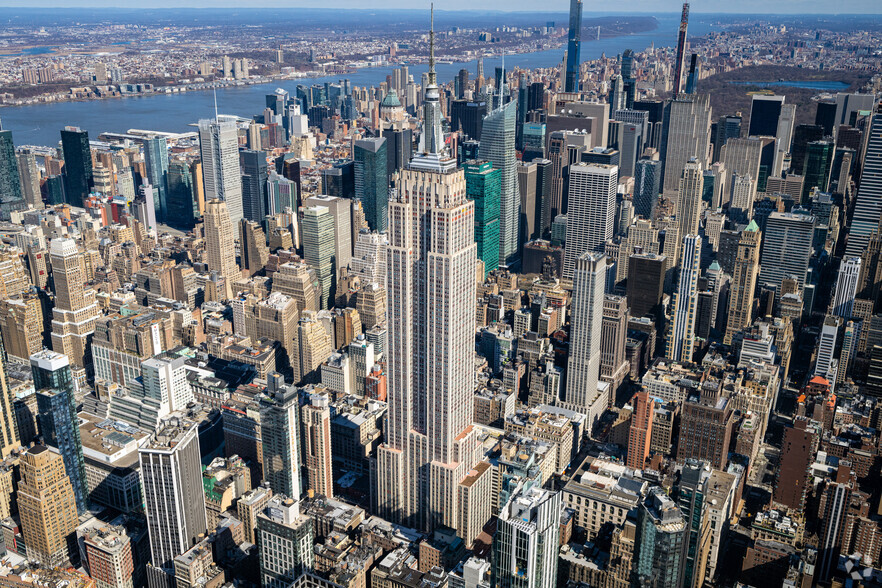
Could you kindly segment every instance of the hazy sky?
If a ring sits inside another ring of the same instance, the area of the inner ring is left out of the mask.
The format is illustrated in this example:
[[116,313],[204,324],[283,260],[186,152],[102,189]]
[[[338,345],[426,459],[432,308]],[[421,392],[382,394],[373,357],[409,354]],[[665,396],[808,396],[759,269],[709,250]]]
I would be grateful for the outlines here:
[[[702,0],[691,2],[691,10],[696,13],[802,14],[882,14],[882,0],[774,0]],[[2,3],[7,7],[118,7],[122,8],[243,7],[242,0],[140,0],[136,3],[125,0],[7,0]],[[246,3],[253,7],[315,7],[399,8],[418,9],[428,5],[429,1],[395,0],[254,0]],[[538,3],[534,0],[483,0],[477,4],[472,0],[443,0],[435,3],[439,9],[456,10],[466,10],[470,9],[514,11],[555,10],[567,11],[569,3],[565,0],[557,0],[552,3]],[[682,0],[631,0],[627,2],[607,2],[595,3],[586,1],[584,8],[585,14],[595,11],[637,12],[652,13],[679,12],[682,5]]]

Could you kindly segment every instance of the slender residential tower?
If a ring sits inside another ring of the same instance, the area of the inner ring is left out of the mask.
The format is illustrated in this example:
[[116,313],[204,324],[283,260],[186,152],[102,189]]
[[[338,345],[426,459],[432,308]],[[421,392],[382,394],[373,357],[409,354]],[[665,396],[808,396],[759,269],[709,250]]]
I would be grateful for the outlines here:
[[565,88],[565,92],[579,92],[580,49],[582,20],[582,10],[583,6],[581,0],[571,0],[569,22],[568,47],[567,45]]
[[688,21],[689,9],[689,4],[687,1],[683,6],[681,22],[679,29],[678,42],[673,83],[673,90],[672,95],[675,97],[682,92],[682,79],[685,56],[686,42]]
[[442,149],[438,89],[434,70],[433,43],[429,41],[432,52],[425,96],[423,148],[402,172],[399,191],[390,197],[387,263],[388,320],[397,327],[388,332],[388,416],[385,443],[377,453],[377,511],[383,518],[428,532],[440,526],[460,527],[460,484],[476,463],[476,435],[472,427],[472,411],[474,334],[477,250],[474,238],[474,202],[467,199],[464,172],[457,168],[455,159]]

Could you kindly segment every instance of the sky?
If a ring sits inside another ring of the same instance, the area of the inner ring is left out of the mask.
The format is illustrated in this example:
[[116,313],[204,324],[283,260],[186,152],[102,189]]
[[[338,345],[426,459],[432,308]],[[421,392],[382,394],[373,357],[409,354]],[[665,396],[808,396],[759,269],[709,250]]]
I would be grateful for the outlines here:
[[[701,0],[691,2],[691,11],[695,13],[787,14],[882,14],[882,0],[845,0],[834,2],[827,0],[741,0]],[[138,0],[137,5],[123,0],[6,0],[2,3],[6,7],[27,7],[31,8],[62,7],[182,8],[242,7],[242,0]],[[388,9],[393,8],[418,9],[430,2],[415,2],[411,0],[253,0],[247,3],[251,7],[268,7],[357,8]],[[538,3],[534,0],[482,0],[477,6],[473,0],[444,0],[436,3],[439,9],[454,10],[468,10],[472,9],[510,11],[560,10],[566,12],[569,5],[567,1],[558,0],[552,5]],[[595,4],[585,3],[584,14],[591,14],[593,8],[613,9],[618,13],[636,12],[643,13],[679,12],[682,5],[681,0],[631,0],[627,2]]]

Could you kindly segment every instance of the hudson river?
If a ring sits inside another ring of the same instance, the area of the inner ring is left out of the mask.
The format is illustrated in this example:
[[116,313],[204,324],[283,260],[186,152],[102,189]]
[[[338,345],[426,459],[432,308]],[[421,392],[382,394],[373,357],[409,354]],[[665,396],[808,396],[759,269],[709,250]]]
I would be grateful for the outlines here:
[[[66,126],[78,126],[88,131],[93,139],[103,132],[125,132],[129,129],[145,129],[170,132],[183,132],[194,130],[190,125],[199,119],[213,116],[214,110],[212,91],[190,91],[184,93],[74,102],[64,102],[0,108],[0,118],[3,130],[12,130],[15,145],[57,145],[60,138],[59,131]],[[392,67],[364,68],[353,74],[279,81],[263,84],[217,89],[219,113],[248,117],[261,112],[265,105],[264,96],[281,87],[293,95],[297,85],[322,84],[348,78],[353,86],[376,86],[392,72]],[[590,37],[590,29],[584,30],[581,54],[582,60],[597,59],[603,54],[614,56],[628,49],[642,51],[654,43],[656,48],[676,45],[679,15],[656,15],[659,26],[655,31],[596,40]],[[506,69],[517,67],[529,69],[556,66],[562,61],[565,48],[506,56]],[[449,82],[461,68],[468,68],[471,80],[476,76],[476,61],[466,63],[440,64],[436,66],[439,82]],[[689,37],[702,36],[712,30],[710,15],[694,15],[689,28]],[[501,59],[484,59],[485,77],[491,77]],[[416,65],[409,70],[417,82],[428,66]]]

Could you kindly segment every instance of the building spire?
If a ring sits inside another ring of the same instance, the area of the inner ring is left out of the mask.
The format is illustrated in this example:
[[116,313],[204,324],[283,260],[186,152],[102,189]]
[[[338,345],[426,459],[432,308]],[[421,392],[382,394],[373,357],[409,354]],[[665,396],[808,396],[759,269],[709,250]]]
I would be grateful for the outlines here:
[[434,55],[434,6],[432,2],[431,8],[429,41],[430,39],[429,73],[424,97],[423,112],[423,132],[421,138],[421,152],[429,154],[439,154],[443,148],[443,140],[440,117],[440,94],[436,79]]
[[436,78],[434,54],[434,4],[430,3],[430,24],[429,41],[430,45],[429,60],[429,84],[436,84]]

